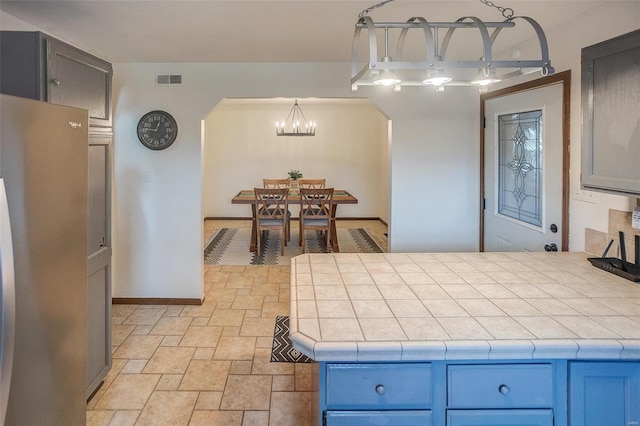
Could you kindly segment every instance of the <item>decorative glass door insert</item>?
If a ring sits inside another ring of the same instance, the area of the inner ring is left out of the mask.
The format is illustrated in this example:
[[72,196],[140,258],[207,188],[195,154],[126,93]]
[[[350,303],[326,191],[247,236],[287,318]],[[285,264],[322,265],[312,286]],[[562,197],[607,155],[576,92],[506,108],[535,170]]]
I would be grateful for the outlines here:
[[542,228],[542,162],[543,142],[542,125],[543,117],[542,110],[529,111],[502,115],[498,116],[498,164],[497,213],[537,228]]

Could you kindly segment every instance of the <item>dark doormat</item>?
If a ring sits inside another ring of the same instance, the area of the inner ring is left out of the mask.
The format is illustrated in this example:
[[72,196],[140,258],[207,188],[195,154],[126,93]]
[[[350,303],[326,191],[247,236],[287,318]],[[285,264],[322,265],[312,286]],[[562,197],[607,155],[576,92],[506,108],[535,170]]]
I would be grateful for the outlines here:
[[294,348],[289,338],[289,316],[277,316],[276,318],[271,356],[271,362],[285,362],[312,363],[314,361]]

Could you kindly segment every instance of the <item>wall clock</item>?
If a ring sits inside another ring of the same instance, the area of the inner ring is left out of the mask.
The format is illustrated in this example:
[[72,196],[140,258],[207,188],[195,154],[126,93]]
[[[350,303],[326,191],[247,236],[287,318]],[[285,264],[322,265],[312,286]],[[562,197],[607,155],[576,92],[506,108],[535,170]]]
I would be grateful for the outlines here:
[[144,114],[137,124],[137,134],[140,141],[145,147],[154,150],[162,150],[171,146],[176,139],[178,130],[177,122],[169,113],[160,110],[156,110]]

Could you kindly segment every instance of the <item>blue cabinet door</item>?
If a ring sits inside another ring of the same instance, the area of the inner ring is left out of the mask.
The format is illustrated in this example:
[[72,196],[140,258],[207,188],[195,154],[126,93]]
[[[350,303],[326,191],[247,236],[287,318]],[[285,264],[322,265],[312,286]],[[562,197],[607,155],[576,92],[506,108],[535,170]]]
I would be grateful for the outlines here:
[[447,410],[447,426],[553,426],[553,410],[523,410],[510,409],[506,410]]
[[326,426],[431,426],[431,412],[427,410],[410,410],[406,411],[326,411]]
[[640,362],[571,362],[569,369],[569,421],[571,426],[588,426],[617,425],[624,426],[640,424]]
[[330,410],[363,410],[367,409],[382,410],[394,410],[401,409],[414,410],[429,409],[431,404],[431,390],[430,363],[377,363],[345,364],[331,363],[326,366],[326,408]]

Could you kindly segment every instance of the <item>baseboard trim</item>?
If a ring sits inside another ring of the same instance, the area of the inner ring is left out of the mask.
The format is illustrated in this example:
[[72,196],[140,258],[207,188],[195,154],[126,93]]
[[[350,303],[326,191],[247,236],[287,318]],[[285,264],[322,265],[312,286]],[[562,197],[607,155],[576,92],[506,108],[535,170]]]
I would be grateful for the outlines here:
[[[375,220],[379,221],[385,225],[388,226],[388,225],[385,221],[378,217],[338,217],[335,221],[347,221],[370,220]],[[251,217],[205,217],[204,220],[251,220]],[[298,220],[298,217],[292,217],[291,220]]]
[[204,301],[200,299],[190,298],[112,298],[112,304],[127,304],[150,305],[201,305]]

